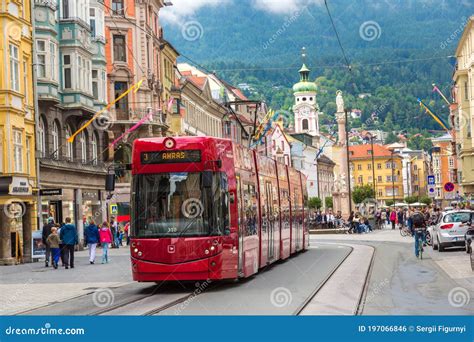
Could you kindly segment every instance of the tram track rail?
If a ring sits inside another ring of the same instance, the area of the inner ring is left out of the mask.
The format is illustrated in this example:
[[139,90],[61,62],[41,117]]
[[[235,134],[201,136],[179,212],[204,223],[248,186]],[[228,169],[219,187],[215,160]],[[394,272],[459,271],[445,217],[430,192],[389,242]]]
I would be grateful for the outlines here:
[[337,263],[334,267],[327,275],[324,279],[313,291],[307,298],[297,309],[297,310],[292,314],[297,316],[300,315],[313,299],[330,279],[333,275],[346,260],[352,253],[354,249],[354,248],[349,246],[350,250],[350,251],[342,260]]
[[[317,286],[311,294],[298,308],[294,313],[294,315],[302,315],[305,310],[316,297],[325,288],[334,276],[341,281],[340,277],[334,275],[346,261],[350,264],[352,261],[348,260],[355,251],[355,245],[343,244],[342,246],[350,248],[350,252],[339,262],[334,267],[327,275],[323,281]],[[368,264],[367,270],[363,276],[363,280],[360,287],[360,293],[354,294],[357,301],[354,304],[352,311],[352,315],[362,315],[364,308],[370,281],[372,274],[376,250],[373,246],[368,246],[373,249]],[[343,314],[350,314],[346,306],[344,310],[340,312],[347,312]],[[342,270],[343,274],[348,270]],[[357,256],[357,252],[353,255]]]

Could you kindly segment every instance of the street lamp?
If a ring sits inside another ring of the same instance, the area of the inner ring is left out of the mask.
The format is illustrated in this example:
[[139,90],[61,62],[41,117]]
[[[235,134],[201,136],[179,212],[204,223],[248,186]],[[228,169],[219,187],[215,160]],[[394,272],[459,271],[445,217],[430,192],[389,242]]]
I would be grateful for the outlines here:
[[395,208],[395,190],[394,173],[394,149],[391,149],[391,160],[392,178],[392,191],[393,205]]
[[375,155],[374,146],[374,139],[377,137],[369,133],[371,144],[371,149],[372,169],[373,179],[373,183],[374,199],[377,200],[376,188],[375,181],[375,164],[374,157],[375,159],[374,153]]

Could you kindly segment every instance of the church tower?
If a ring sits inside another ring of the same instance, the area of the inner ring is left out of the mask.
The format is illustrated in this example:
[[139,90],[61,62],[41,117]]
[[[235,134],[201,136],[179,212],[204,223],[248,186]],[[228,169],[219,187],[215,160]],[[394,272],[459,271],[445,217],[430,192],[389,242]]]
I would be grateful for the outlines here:
[[308,79],[310,71],[304,62],[299,72],[300,76],[300,81],[293,86],[293,92],[295,100],[293,107],[295,133],[307,133],[315,137],[319,135],[319,108],[316,99],[316,84]]

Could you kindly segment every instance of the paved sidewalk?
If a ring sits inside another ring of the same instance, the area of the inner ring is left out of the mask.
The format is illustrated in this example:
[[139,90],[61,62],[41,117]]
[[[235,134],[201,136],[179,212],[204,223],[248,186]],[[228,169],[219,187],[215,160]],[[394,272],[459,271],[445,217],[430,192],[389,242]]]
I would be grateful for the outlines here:
[[106,264],[100,264],[102,251],[98,248],[96,260],[96,264],[92,265],[89,263],[87,250],[75,253],[75,268],[66,270],[61,265],[58,269],[44,267],[44,260],[33,263],[11,266],[0,266],[0,315],[9,315],[17,313],[33,308],[79,296],[93,292],[96,288],[121,286],[132,281],[130,266],[129,247],[123,247],[109,250],[110,263]]
[[394,230],[390,229],[375,230],[372,232],[360,234],[329,234],[311,235],[311,240],[318,241],[332,240],[349,241],[367,241],[388,242],[413,243],[413,239],[410,237],[403,237],[401,236],[398,228]]

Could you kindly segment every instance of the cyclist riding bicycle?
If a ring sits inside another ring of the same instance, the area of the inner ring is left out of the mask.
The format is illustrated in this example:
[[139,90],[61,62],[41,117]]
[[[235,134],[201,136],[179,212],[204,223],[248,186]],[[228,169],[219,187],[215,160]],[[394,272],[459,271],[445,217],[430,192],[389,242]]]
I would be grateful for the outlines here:
[[417,209],[412,215],[411,217],[412,221],[413,229],[415,233],[414,235],[415,241],[415,254],[417,258],[419,255],[419,243],[420,237],[423,242],[423,246],[426,246],[426,233],[427,227],[425,218],[423,214]]

